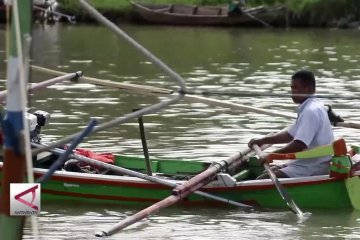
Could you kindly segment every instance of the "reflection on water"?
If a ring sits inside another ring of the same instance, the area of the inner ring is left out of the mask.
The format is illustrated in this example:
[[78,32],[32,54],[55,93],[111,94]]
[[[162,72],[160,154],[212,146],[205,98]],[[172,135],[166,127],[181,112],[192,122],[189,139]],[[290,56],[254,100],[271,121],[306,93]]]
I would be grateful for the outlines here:
[[[306,221],[299,224],[297,218],[293,213],[284,211],[258,212],[246,212],[233,208],[218,209],[218,208],[201,209],[187,208],[166,208],[159,213],[133,225],[106,239],[177,239],[265,239],[357,239],[360,232],[359,224],[360,218],[360,212],[347,210],[312,211],[312,216]],[[91,206],[91,210],[87,207],[82,206],[70,207],[48,206],[48,212],[44,212],[39,219],[41,232],[46,234],[48,239],[97,239],[94,234],[108,229],[116,223],[142,209],[140,208],[122,208],[113,206],[109,207]],[[32,239],[28,233],[26,239]]]
[[[260,29],[161,27],[124,25],[123,29],[171,67],[185,79],[189,89],[226,91],[234,93],[255,91],[278,93],[278,97],[218,95],[214,98],[266,109],[295,112],[296,107],[289,98],[280,95],[289,91],[289,79],[292,73],[301,68],[309,68],[315,71],[318,78],[318,93],[337,95],[336,99],[324,99],[325,103],[333,105],[334,109],[346,119],[360,122],[359,100],[344,100],[341,96],[359,96],[360,86],[360,54],[357,47],[360,31],[328,30],[274,30]],[[195,239],[240,239],[302,239],[355,238],[359,233],[359,212],[341,211],[322,211],[314,213],[307,222],[299,224],[289,212],[257,212],[247,213],[232,209],[202,209],[192,210],[174,208],[164,210],[160,213],[125,230],[119,237],[126,239]],[[292,120],[276,117],[271,117],[223,107],[211,106],[202,103],[182,101],[165,110],[144,117],[150,154],[151,157],[215,160],[225,158],[246,147],[248,140],[286,127]],[[102,27],[77,25],[69,26],[54,25],[34,28],[33,64],[68,72],[83,70],[85,75],[127,83],[143,84],[173,89],[178,89],[175,81],[166,76],[135,50]],[[44,131],[44,141],[51,141],[81,130],[93,116],[104,122],[131,112],[135,108],[144,107],[159,101],[159,97],[140,95],[84,84],[61,83],[46,90],[32,95],[30,101],[31,110],[41,109],[52,113],[51,123]],[[132,209],[115,207],[107,209],[102,206],[94,206],[91,211],[86,207],[79,208],[73,205],[58,207],[45,204],[43,208],[44,212],[40,219],[40,230],[47,239],[90,239],[94,232],[110,226],[120,219],[136,211]],[[100,132],[80,146],[99,151],[108,151],[131,155],[141,155],[142,151],[136,119],[118,127]],[[358,130],[335,128],[335,138],[345,137],[349,144],[358,142]],[[5,89],[5,46],[0,44],[0,90]],[[49,76],[32,71],[32,82],[38,82],[49,78]],[[0,30],[0,42],[4,44],[5,34]]]

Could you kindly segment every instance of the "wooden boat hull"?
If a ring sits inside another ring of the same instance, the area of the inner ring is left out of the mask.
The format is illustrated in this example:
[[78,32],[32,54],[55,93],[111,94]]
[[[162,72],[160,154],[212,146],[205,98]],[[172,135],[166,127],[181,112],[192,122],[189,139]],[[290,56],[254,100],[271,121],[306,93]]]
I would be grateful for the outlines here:
[[[42,201],[50,200],[57,202],[62,202],[65,200],[74,200],[86,202],[145,205],[149,205],[163,199],[171,194],[171,188],[144,180],[128,176],[105,175],[62,171],[57,171],[51,179],[42,185]],[[284,187],[286,187],[289,193],[300,208],[326,208],[330,209],[345,208],[353,208],[345,185],[345,181],[340,179],[331,178],[326,175],[309,177],[282,179],[280,180]],[[281,199],[273,183],[269,179],[263,180],[251,180],[230,182],[219,179],[207,185],[202,191],[236,201],[266,208],[286,208],[285,202]],[[172,167],[171,171],[177,169],[182,172],[191,171],[197,172],[201,168],[206,168],[209,163],[171,160],[167,160],[171,163],[167,166],[165,161],[161,162],[161,168]],[[194,194],[190,194],[181,204],[186,205],[220,205],[222,204]],[[46,172],[46,169],[35,168],[34,171],[35,178],[38,178]],[[143,162],[143,159],[130,158],[128,163],[133,164],[134,169],[137,164],[131,163],[131,160],[136,159]],[[168,180],[180,184],[184,181],[182,180]],[[0,161],[0,180],[2,177],[2,164]],[[153,165],[160,164],[157,161],[153,161]],[[360,171],[356,173],[356,177],[360,177]]]
[[137,12],[146,22],[156,24],[181,25],[197,25],[214,26],[257,25],[261,25],[258,21],[251,17],[252,16],[266,22],[272,22],[284,13],[284,8],[280,7],[270,8],[264,8],[260,7],[246,10],[247,15],[244,13],[240,15],[228,16],[227,7],[194,6],[180,5],[160,5],[142,4],[131,2],[135,12]]

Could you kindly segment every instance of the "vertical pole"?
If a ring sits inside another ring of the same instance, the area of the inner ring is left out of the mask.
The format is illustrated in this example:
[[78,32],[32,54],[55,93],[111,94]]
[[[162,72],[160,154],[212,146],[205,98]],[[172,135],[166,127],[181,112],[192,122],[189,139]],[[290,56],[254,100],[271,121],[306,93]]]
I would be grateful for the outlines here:
[[[25,63],[22,52],[22,48],[29,47],[29,38],[31,35],[32,15],[32,0],[12,0],[13,6],[12,23],[10,36],[7,75],[7,89],[8,91],[6,109],[6,116],[3,122],[4,140],[4,161],[1,185],[2,187],[0,195],[0,239],[6,239],[17,240],[22,239],[22,234],[25,217],[10,216],[10,183],[21,183],[25,181],[26,157],[26,153],[30,153],[25,149],[30,148],[30,142],[25,140],[29,136],[27,125],[25,121],[25,110],[27,103],[27,97],[26,88],[29,76],[28,77],[29,70]],[[25,146],[27,142],[29,146]]]
[[[138,119],[140,134],[142,143],[143,151],[145,159],[147,174],[147,175],[152,176],[152,172],[151,163],[149,156],[149,155],[146,138],[144,126],[142,117],[140,116]],[[140,109],[135,109],[132,111],[136,111]]]
[[286,29],[289,29],[290,27],[290,12],[288,7],[286,7],[285,18],[285,23]]

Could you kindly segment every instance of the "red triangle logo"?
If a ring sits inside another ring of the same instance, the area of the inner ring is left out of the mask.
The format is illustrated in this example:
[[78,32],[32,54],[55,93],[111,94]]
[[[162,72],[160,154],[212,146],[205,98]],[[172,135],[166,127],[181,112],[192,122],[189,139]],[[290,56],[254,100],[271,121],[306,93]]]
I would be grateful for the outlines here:
[[[36,185],[16,195],[15,196],[15,200],[16,200],[24,204],[29,207],[33,208],[34,210],[38,210],[39,208],[39,207],[33,204],[34,200],[36,196],[36,189],[38,189],[39,185]],[[32,198],[31,202],[29,202],[21,198],[23,196],[31,192],[32,194]]]

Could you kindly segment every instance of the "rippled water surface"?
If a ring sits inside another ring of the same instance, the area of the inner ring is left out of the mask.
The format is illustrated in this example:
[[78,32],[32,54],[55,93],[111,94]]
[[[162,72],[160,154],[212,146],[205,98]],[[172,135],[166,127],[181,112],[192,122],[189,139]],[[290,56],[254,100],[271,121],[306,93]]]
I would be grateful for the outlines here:
[[[136,26],[125,25],[121,28],[186,79],[187,88],[210,91],[224,91],[233,93],[210,96],[220,100],[289,113],[294,113],[296,109],[290,98],[280,94],[289,92],[290,75],[300,68],[311,68],[317,75],[318,94],[330,94],[337,97],[323,100],[326,104],[332,104],[337,113],[350,121],[360,121],[359,101],[360,79],[360,53],[358,46],[360,31],[348,30],[327,30],[315,29],[289,30],[277,29],[203,28]],[[169,208],[126,229],[120,234],[107,239],[352,239],[359,238],[360,212],[346,210],[328,211],[313,211],[313,216],[307,221],[300,224],[290,212],[244,212],[233,208],[213,209]],[[229,107],[211,106],[198,102],[183,101],[165,110],[144,117],[151,157],[214,160],[226,158],[245,148],[249,139],[282,129],[291,123],[291,119],[252,113]],[[178,90],[177,84],[128,44],[103,27],[75,25],[69,26],[56,25],[43,27],[34,26],[32,60],[33,64],[62,71],[71,72],[82,70],[87,76],[127,83],[141,84]],[[31,96],[30,101],[31,110],[41,109],[52,113],[51,124],[44,129],[44,141],[52,141],[81,130],[88,122],[91,117],[97,117],[102,123],[131,112],[135,108],[144,107],[166,98],[135,94],[119,90],[99,87],[88,84],[61,83]],[[39,221],[41,233],[44,239],[93,239],[94,233],[110,226],[140,209],[115,206],[84,206],[80,204],[60,205],[45,203]],[[123,125],[97,133],[81,145],[96,151],[108,151],[130,155],[143,155],[136,119]],[[358,130],[341,128],[335,128],[335,138],[345,137],[348,144],[358,143]],[[0,90],[5,89],[6,67],[4,61],[0,61]],[[5,59],[5,32],[0,29],[0,58]],[[48,79],[49,75],[32,71],[32,82],[39,82]],[[240,95],[251,92],[279,93],[277,97]],[[33,238],[26,229],[26,238]],[[345,96],[355,97],[349,101]]]

